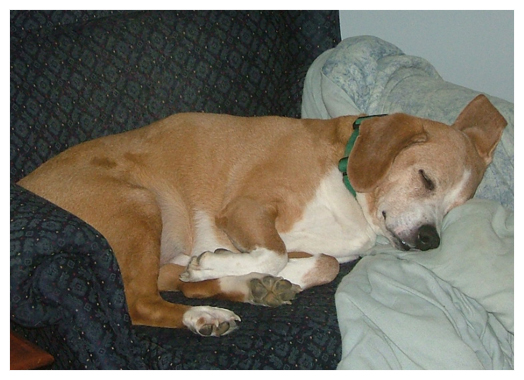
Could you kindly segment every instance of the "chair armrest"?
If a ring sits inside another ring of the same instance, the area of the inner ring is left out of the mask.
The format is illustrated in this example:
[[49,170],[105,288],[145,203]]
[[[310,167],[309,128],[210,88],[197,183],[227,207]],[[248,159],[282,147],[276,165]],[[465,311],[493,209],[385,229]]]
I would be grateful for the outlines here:
[[130,363],[140,367],[141,359],[137,358],[131,344],[135,340],[125,299],[123,284],[117,261],[106,239],[90,226],[78,218],[44,199],[16,185],[11,185],[10,193],[11,203],[10,291],[11,297],[11,320],[26,327],[41,327],[57,325],[60,333],[82,363],[88,363],[95,368],[129,368]]
[[[11,305],[12,315],[20,324],[29,325],[55,321],[60,318],[60,312],[53,317],[50,309],[63,308],[71,296],[82,294],[87,291],[87,287],[94,287],[109,282],[119,289],[115,289],[112,295],[114,303],[124,307],[125,302],[119,269],[113,254],[106,240],[86,223],[44,199],[16,185],[11,185],[11,223],[10,227],[11,243]],[[100,277],[96,284],[87,285],[79,279]]]

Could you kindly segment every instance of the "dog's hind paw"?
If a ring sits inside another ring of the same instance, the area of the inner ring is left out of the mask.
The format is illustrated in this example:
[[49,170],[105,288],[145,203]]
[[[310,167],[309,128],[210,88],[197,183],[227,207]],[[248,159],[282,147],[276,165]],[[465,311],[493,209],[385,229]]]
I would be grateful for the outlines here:
[[255,304],[273,307],[279,306],[283,304],[290,304],[292,299],[294,299],[295,295],[301,291],[300,286],[292,284],[292,283],[282,278],[268,275],[260,279],[258,277],[249,281],[250,295],[248,302]]
[[184,313],[183,322],[186,327],[195,333],[202,336],[221,336],[229,334],[237,328],[236,322],[241,320],[239,316],[226,309],[207,306],[194,306]]

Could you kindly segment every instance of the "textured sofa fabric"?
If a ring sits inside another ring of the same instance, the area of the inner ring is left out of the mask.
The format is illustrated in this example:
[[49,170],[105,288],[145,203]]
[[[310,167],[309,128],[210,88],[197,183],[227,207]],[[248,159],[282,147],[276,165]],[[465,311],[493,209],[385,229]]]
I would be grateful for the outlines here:
[[187,300],[178,293],[164,293],[167,300],[195,304],[211,304],[230,308],[243,318],[240,329],[233,334],[219,339],[204,339],[186,331],[131,326],[118,266],[110,247],[102,236],[79,219],[16,185],[18,180],[55,155],[71,146],[90,139],[136,128],[174,113],[188,111],[226,113],[238,115],[281,115],[299,117],[303,84],[307,70],[316,57],[340,41],[338,11],[311,12],[133,11],[11,11],[11,327],[55,356],[54,368],[173,368],[186,369],[213,368],[234,369],[335,368],[341,356],[340,338],[334,301],[335,286],[353,265],[344,265],[335,283],[306,291],[291,305],[273,309],[218,301]]
[[77,12],[11,12],[11,179],[16,181],[52,156],[77,143],[100,136],[136,128],[178,112],[202,111],[247,116],[272,114],[299,117],[304,77],[311,63],[319,54],[340,41],[337,12],[224,12],[218,11],[202,12]]

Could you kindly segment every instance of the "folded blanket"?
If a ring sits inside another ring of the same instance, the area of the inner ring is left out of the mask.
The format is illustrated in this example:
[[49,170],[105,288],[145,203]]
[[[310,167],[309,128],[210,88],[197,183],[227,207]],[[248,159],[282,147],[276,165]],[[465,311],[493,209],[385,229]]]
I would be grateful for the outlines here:
[[337,314],[343,339],[342,358],[338,369],[513,369],[513,342],[514,322],[513,317],[514,281],[513,214],[495,202],[484,200],[470,200],[466,204],[451,211],[444,220],[441,247],[431,251],[414,253],[399,251],[387,246],[376,246],[359,263],[351,273],[342,280],[336,295]]

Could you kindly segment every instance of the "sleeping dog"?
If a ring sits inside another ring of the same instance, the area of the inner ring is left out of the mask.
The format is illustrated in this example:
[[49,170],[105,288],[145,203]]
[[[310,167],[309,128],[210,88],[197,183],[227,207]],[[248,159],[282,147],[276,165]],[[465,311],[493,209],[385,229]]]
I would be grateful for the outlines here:
[[101,232],[111,245],[121,269],[130,314],[134,324],[178,328],[186,327],[201,335],[220,336],[233,331],[240,318],[229,310],[204,306],[193,307],[165,302],[158,291],[181,291],[188,297],[215,297],[270,306],[288,303],[302,290],[332,281],[339,271],[339,263],[355,259],[374,244],[377,235],[384,235],[397,248],[426,250],[438,247],[440,240],[439,233],[444,214],[473,196],[507,123],[485,96],[479,95],[461,112],[453,126],[404,114],[395,114],[370,117],[347,116],[329,120],[295,119],[276,117],[239,117],[211,114],[177,114],[142,128],[93,140],[68,149],[47,162],[19,182],[21,186],[47,199],[81,218]]

